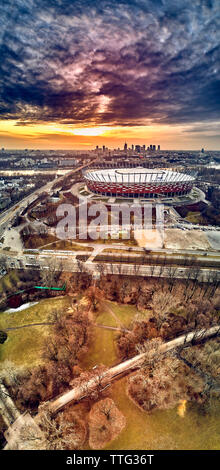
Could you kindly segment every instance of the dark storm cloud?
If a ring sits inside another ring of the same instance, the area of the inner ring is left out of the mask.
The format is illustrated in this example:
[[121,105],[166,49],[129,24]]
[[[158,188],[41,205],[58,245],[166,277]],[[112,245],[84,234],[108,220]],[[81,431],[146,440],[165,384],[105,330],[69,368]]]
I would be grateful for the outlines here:
[[0,118],[7,119],[16,119],[22,123],[55,121],[78,124],[89,123],[119,125],[136,125],[149,122],[168,123],[183,123],[218,119],[220,110],[220,88],[219,73],[220,39],[219,29],[220,6],[219,0],[136,0],[131,1],[115,0],[102,1],[86,0],[75,1],[67,0],[2,0],[0,15],[0,77],[1,81]]

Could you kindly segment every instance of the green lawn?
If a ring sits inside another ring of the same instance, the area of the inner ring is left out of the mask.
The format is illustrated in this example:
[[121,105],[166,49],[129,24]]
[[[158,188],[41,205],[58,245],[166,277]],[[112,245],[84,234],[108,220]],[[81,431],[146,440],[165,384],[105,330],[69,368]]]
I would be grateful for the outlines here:
[[[116,347],[116,339],[119,333],[115,331],[97,327],[94,326],[92,339],[87,353],[81,362],[82,368],[88,369],[96,365],[103,364],[107,366],[111,366],[118,361]],[[114,327],[120,327],[120,324],[116,320],[107,307],[109,307],[120,321],[122,327],[129,327],[134,317],[138,312],[135,306],[131,305],[118,304],[115,302],[105,301],[100,308],[100,311],[95,320],[97,324]]]
[[[96,323],[107,326],[118,327],[120,322],[123,326],[128,328],[131,324],[136,314],[140,314],[134,305],[120,304],[113,302],[109,301],[105,301],[100,308],[100,312],[96,318]],[[117,318],[118,318],[119,322],[116,321],[116,320],[107,307],[111,309]]]
[[141,313],[137,310],[135,305],[123,304],[119,304],[115,302],[111,302],[110,305],[111,309],[113,310],[115,314],[123,325],[125,327],[129,328],[136,314],[140,314]]
[[[20,329],[8,331],[8,340],[2,345],[0,345],[0,363],[8,359],[18,365],[23,365],[28,366],[40,363],[42,361],[41,356],[42,349],[45,339],[50,333],[51,326],[47,325],[42,325],[38,326],[32,326]],[[5,330],[3,329],[31,324],[51,321],[50,318],[52,312],[56,310],[58,311],[62,311],[71,304],[68,296],[63,297],[41,300],[38,304],[19,312],[9,313],[0,313],[0,329]]]
[[96,318],[96,323],[98,324],[107,326],[112,327],[117,327],[118,325],[114,317],[107,311],[103,310]]
[[[103,302],[99,310],[99,313],[97,317],[96,318],[96,323],[99,324],[112,327],[117,327],[118,325],[116,320],[106,308],[106,302]],[[111,305],[110,301],[109,304]]]
[[117,332],[93,326],[93,335],[88,351],[84,357],[81,361],[81,366],[85,369],[89,369],[93,367],[97,364],[98,365],[103,364],[107,366],[111,366],[113,364],[117,361],[115,339],[117,335]]

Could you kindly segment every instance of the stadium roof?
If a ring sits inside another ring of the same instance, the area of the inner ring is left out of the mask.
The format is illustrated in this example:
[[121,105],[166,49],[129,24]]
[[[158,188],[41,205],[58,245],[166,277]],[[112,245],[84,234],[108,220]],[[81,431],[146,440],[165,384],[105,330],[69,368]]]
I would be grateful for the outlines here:
[[190,175],[182,173],[161,169],[148,169],[140,167],[136,168],[107,169],[99,169],[89,170],[85,171],[84,175],[85,179],[92,181],[110,183],[114,182],[115,183],[163,183],[167,182],[171,183],[178,182],[194,182],[194,177]]

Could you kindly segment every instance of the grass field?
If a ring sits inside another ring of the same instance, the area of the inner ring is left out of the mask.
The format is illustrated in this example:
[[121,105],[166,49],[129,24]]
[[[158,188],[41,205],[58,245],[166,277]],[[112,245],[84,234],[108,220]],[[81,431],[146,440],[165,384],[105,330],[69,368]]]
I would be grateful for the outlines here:
[[[129,328],[136,314],[139,313],[134,305],[124,304],[119,304],[116,302],[109,301],[105,301],[100,308],[100,312],[96,319],[96,323],[107,326],[116,327],[120,324],[124,327]],[[113,314],[110,314],[112,310]]]
[[[81,364],[83,368],[88,369],[95,366],[97,364],[103,364],[107,366],[110,366],[117,362],[118,362],[116,346],[116,339],[119,333],[120,332],[93,326],[93,334],[90,346],[87,354],[83,359]],[[131,305],[117,304],[116,302],[104,301],[101,306],[99,313],[95,320],[97,324],[117,328],[122,327],[129,328],[134,317],[138,313],[135,306]],[[114,315],[111,315],[111,309]]]
[[135,305],[123,304],[118,304],[115,302],[111,302],[110,304],[111,308],[117,317],[124,327],[129,328],[131,325],[136,314],[140,314],[141,313],[137,310]]
[[113,316],[107,311],[103,311],[97,316],[96,321],[96,323],[100,325],[103,325],[111,327],[118,327],[117,322]]
[[116,362],[117,362],[117,358],[115,340],[118,333],[114,331],[100,328],[93,326],[93,335],[88,352],[82,360],[80,365],[85,369],[89,369],[97,365],[104,364],[102,365],[110,366]]
[[[44,342],[46,338],[50,333],[51,325],[41,325],[39,326],[32,326],[14,330],[7,331],[8,337],[7,341],[4,344],[0,345],[0,363],[4,362],[5,360],[9,360],[18,365],[22,365],[27,366],[39,364],[42,360],[41,355]],[[34,323],[46,323],[51,320],[51,313],[56,310],[61,312],[71,304],[68,296],[42,300],[37,304],[24,310],[12,313],[0,313],[0,329],[4,330],[8,328],[12,328],[20,326],[27,325]]]

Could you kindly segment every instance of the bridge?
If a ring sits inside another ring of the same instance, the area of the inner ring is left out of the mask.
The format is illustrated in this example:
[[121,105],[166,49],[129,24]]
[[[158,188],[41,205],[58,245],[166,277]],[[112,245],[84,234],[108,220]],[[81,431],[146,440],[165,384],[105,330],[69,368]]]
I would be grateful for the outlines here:
[[[46,404],[48,409],[52,414],[56,414],[60,410],[70,403],[77,403],[83,398],[88,397],[91,392],[97,389],[103,389],[112,383],[116,378],[129,373],[142,366],[149,358],[153,359],[154,355],[163,354],[174,349],[185,346],[190,343],[195,343],[216,336],[220,334],[220,324],[207,329],[195,330],[180,336],[168,342],[159,345],[157,351],[152,356],[150,352],[139,354],[130,359],[99,373],[94,372],[94,374],[89,380],[85,380],[60,396],[49,402],[43,403],[43,410]],[[39,427],[41,412],[41,405],[39,408],[37,416],[33,418],[27,413],[21,415],[10,397],[6,388],[1,383],[0,388],[0,403],[2,415],[6,425],[10,427],[5,433],[5,437],[8,442],[4,450],[15,449],[21,450],[34,449],[45,449],[45,445],[44,436]]]

